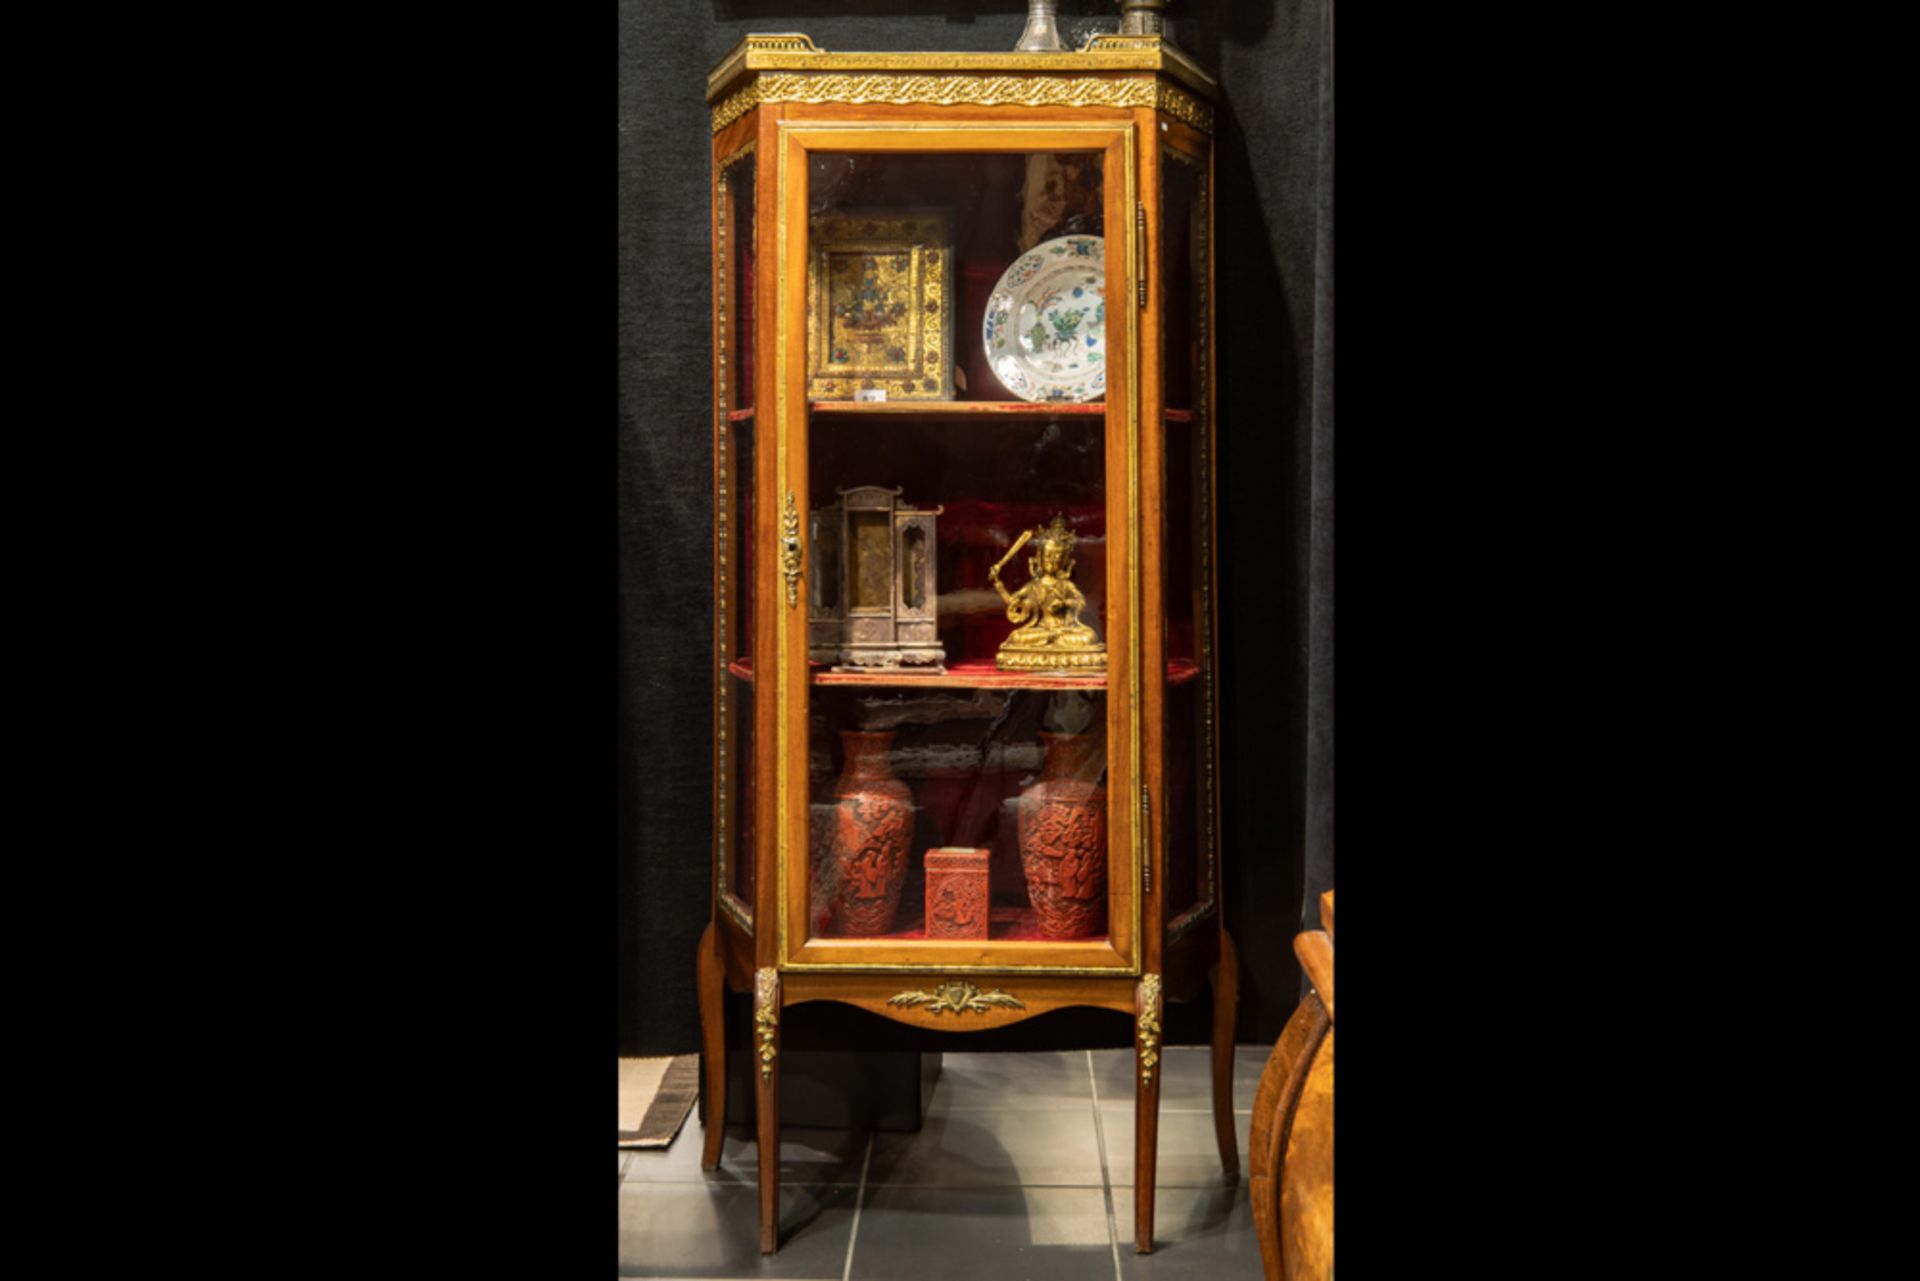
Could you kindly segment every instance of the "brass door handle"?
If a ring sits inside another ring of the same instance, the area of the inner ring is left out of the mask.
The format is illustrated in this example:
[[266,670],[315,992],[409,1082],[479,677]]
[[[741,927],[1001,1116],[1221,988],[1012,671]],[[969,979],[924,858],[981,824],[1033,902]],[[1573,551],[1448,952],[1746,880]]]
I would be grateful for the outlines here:
[[789,490],[783,517],[780,558],[783,572],[786,578],[787,604],[790,609],[796,607],[798,602],[798,588],[802,570],[802,548],[800,536],[800,526],[794,494]]

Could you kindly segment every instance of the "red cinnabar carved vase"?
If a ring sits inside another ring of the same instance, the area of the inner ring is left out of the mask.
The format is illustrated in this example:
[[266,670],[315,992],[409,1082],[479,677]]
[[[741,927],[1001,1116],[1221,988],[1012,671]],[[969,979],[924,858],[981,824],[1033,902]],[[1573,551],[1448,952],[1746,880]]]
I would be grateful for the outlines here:
[[1019,803],[1019,843],[1030,896],[1044,934],[1055,939],[1086,938],[1103,932],[1106,922],[1106,833],[1105,788],[1095,781],[1102,770],[1102,741],[1098,734],[1061,735],[1040,733],[1046,752],[1041,779],[1024,793]]
[[836,814],[831,867],[836,887],[834,916],[837,932],[843,936],[879,935],[892,929],[905,880],[914,809],[911,792],[890,770],[888,751],[895,734],[891,731],[840,731],[846,759],[834,791]]

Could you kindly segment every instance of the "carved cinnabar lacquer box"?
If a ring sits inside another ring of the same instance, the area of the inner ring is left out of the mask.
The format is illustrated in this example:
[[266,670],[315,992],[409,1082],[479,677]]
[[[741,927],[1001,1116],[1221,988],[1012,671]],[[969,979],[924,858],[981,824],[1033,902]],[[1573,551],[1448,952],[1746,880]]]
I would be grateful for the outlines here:
[[990,850],[969,848],[938,848],[929,850],[925,857],[925,887],[926,936],[930,938],[965,939],[987,939],[989,919],[989,872]]

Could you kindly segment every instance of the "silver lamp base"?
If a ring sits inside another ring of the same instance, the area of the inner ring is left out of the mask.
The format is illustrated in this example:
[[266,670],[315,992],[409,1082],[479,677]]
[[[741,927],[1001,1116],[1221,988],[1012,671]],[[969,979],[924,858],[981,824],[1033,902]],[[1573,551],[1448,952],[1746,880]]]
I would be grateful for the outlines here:
[[1118,34],[1127,35],[1165,35],[1163,12],[1168,0],[1117,0],[1122,14]]
[[1028,0],[1029,13],[1026,26],[1016,46],[1014,51],[1045,52],[1065,50],[1056,22],[1057,0]]

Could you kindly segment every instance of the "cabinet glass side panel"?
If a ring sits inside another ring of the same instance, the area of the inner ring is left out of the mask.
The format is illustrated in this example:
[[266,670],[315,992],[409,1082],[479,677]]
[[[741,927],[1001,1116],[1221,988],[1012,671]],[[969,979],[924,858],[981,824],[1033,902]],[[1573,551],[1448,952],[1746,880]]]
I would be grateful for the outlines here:
[[1206,357],[1208,338],[1206,180],[1200,161],[1168,147],[1162,155],[1162,260],[1164,274],[1165,466],[1164,590],[1167,655],[1164,740],[1167,815],[1164,829],[1165,877],[1161,898],[1165,921],[1173,922],[1211,905],[1214,897],[1213,728],[1213,658],[1210,631],[1212,581],[1210,439]]
[[728,345],[732,372],[732,408],[738,411],[754,409],[756,244],[755,231],[755,158],[752,148],[731,161],[724,172],[724,182],[733,207],[727,247],[729,284],[732,294],[729,312],[734,322],[736,340]]
[[754,793],[754,686],[749,680],[736,683],[734,721],[739,733],[730,736],[729,763],[735,785],[732,820],[732,854],[727,889],[740,902],[736,905],[751,919],[755,887],[754,846],[756,808]]
[[754,159],[751,148],[729,159],[721,169],[717,194],[716,295],[719,325],[719,395],[715,460],[716,521],[714,535],[718,576],[717,679],[717,834],[721,894],[736,899],[727,906],[750,921],[754,886],[754,693],[752,661],[755,614],[753,595],[756,425],[753,413],[753,378],[755,234]]
[[809,937],[1023,941],[1107,939],[1109,910],[1107,816],[1108,433],[1104,360],[1118,332],[1106,309],[1102,154],[1098,153],[812,153],[808,173],[808,525]]
[[739,533],[729,539],[737,582],[730,586],[724,607],[731,614],[729,668],[720,678],[731,693],[723,720],[722,767],[727,792],[729,863],[723,885],[741,901],[736,906],[750,919],[755,887],[756,770],[755,687],[752,668],[755,609],[753,586],[758,563],[754,540],[756,423],[750,418],[730,424],[735,468],[728,487],[734,512],[728,525]]

